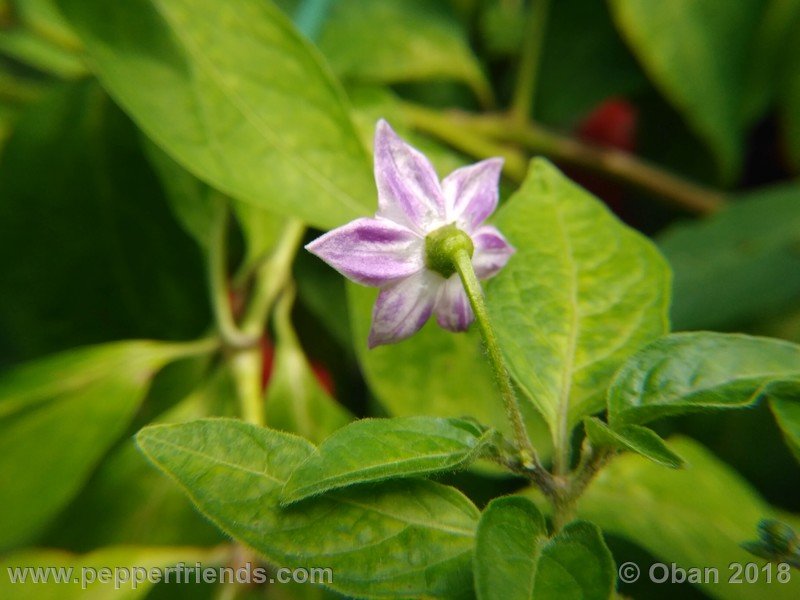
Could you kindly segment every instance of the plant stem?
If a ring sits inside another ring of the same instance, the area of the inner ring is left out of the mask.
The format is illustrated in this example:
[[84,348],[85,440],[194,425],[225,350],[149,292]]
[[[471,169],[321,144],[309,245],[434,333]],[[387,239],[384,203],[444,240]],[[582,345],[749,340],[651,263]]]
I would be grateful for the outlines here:
[[503,400],[506,413],[511,423],[522,464],[525,469],[535,469],[539,463],[537,454],[530,441],[505,362],[503,358],[495,332],[491,324],[482,289],[474,271],[469,253],[461,248],[452,258],[457,271],[460,277],[478,323],[487,352],[488,358]]
[[255,277],[254,290],[242,323],[242,329],[246,334],[260,336],[264,329],[269,312],[281,290],[285,285],[290,276],[292,263],[305,231],[305,226],[301,221],[292,219],[286,225],[279,241],[269,259],[265,261],[257,271]]
[[528,9],[521,57],[514,94],[509,112],[510,117],[515,121],[523,123],[527,122],[533,106],[538,78],[540,59],[543,46],[549,10],[550,0],[533,0],[532,6]]
[[711,214],[722,208],[725,202],[723,194],[688,181],[621,150],[589,145],[569,137],[558,134],[534,123],[528,123],[523,126],[510,122],[509,118],[491,116],[485,119],[480,117],[488,127],[484,132],[491,132],[496,139],[519,144],[534,153],[541,153],[554,159],[605,175],[655,195],[686,211],[698,214]]
[[213,222],[210,238],[208,262],[209,278],[209,290],[216,326],[225,345],[234,348],[248,348],[258,341],[251,335],[247,335],[238,328],[231,311],[229,296],[227,261],[227,237],[230,213],[227,201],[219,199],[216,206],[216,212]]
[[245,421],[258,425],[263,426],[265,422],[265,409],[261,383],[262,379],[263,363],[262,351],[258,345],[247,349],[242,349],[235,351],[230,360],[231,369],[233,374],[239,400],[241,417]]
[[620,150],[592,146],[551,131],[531,122],[520,123],[505,115],[480,115],[457,111],[443,112],[404,102],[402,106],[407,119],[414,128],[439,138],[459,150],[476,157],[502,156],[506,159],[505,174],[519,183],[524,179],[527,169],[526,156],[507,144],[522,146],[532,153],[539,153],[559,161],[594,171],[650,193],[687,212],[704,215],[714,213],[725,206],[725,198],[722,193],[691,182]]

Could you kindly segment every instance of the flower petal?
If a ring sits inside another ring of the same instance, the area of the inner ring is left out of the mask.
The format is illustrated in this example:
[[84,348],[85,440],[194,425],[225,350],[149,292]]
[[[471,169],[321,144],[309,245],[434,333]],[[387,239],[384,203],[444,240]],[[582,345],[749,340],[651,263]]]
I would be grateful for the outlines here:
[[496,209],[498,202],[498,196],[499,178],[502,170],[503,158],[492,158],[454,171],[443,180],[442,187],[447,209],[447,217],[449,222],[455,221],[457,225],[468,232],[472,232],[477,227]]
[[389,220],[381,219],[360,218],[325,234],[307,245],[306,249],[322,259],[346,277],[358,283],[374,286],[382,286],[418,272],[424,267],[424,240],[414,232]]
[[476,274],[479,279],[487,279],[492,277],[503,268],[513,254],[515,250],[494,226],[484,225],[476,230],[471,236],[474,244],[474,254],[472,260]]
[[437,174],[428,160],[424,155],[406,143],[396,134],[385,120],[380,120],[377,125],[374,146],[374,166],[379,202],[377,216],[395,221],[423,234],[444,223],[445,216],[444,201]]
[[459,276],[453,274],[441,287],[437,296],[435,307],[437,322],[440,326],[451,331],[465,331],[475,318]]
[[420,329],[431,315],[437,294],[443,280],[436,274],[425,270],[397,282],[381,290],[373,310],[372,323],[368,343],[370,348],[399,341],[409,337]]

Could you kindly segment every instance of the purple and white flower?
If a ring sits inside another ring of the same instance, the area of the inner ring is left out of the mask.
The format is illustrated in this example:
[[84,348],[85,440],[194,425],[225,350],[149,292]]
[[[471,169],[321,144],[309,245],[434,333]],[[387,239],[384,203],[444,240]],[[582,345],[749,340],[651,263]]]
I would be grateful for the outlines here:
[[508,261],[514,250],[496,228],[483,223],[498,206],[498,183],[503,161],[499,158],[488,159],[456,170],[440,182],[433,167],[424,155],[403,141],[383,119],[377,123],[374,147],[374,168],[378,194],[378,210],[374,218],[360,218],[329,232],[307,245],[307,249],[354,282],[381,288],[374,309],[368,344],[370,348],[403,340],[419,330],[434,312],[439,325],[451,331],[464,331],[475,318],[458,274],[454,273],[446,277],[429,267],[426,260],[426,236],[446,226],[454,226],[469,235],[474,247],[472,262],[478,279],[487,279],[495,275]]

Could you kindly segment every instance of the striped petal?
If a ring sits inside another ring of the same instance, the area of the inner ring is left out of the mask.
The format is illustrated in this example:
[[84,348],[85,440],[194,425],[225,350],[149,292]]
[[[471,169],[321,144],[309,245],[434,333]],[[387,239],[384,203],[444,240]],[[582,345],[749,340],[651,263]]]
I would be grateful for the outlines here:
[[477,229],[472,236],[474,247],[474,254],[472,260],[476,274],[479,279],[487,279],[492,277],[503,268],[515,251],[513,248],[494,226],[484,225]]
[[421,153],[403,141],[392,129],[386,121],[382,120],[377,124],[374,146],[374,163],[375,177],[378,190],[378,217],[383,217],[404,225],[422,235],[445,223],[445,213],[444,200],[437,174],[428,159]]
[[458,227],[470,233],[485,221],[487,217],[493,213],[497,206],[499,193],[498,189],[500,176],[504,160],[500,158],[492,158],[475,164],[458,169],[445,178],[442,183],[442,187],[448,214],[448,221],[455,222]]
[[424,266],[424,239],[407,228],[385,219],[360,218],[329,232],[307,245],[306,249],[322,259],[346,277],[360,284],[380,287],[419,272]]
[[459,332],[467,329],[474,319],[474,315],[463,287],[458,275],[453,275],[442,285],[437,296],[436,303],[434,308],[438,324],[442,327],[451,331]]
[[439,288],[444,279],[426,269],[407,278],[397,282],[381,290],[373,310],[372,323],[368,344],[371,349],[379,345],[397,342],[409,337],[419,330],[431,316]]

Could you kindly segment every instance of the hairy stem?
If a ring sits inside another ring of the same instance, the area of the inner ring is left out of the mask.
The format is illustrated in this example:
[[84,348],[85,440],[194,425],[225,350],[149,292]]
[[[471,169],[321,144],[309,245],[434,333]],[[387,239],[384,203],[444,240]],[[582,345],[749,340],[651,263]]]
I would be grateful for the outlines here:
[[526,122],[532,110],[535,97],[538,79],[540,59],[543,46],[550,4],[550,0],[533,0],[532,6],[528,9],[522,51],[514,94],[509,112],[511,118],[518,122]]
[[521,464],[524,468],[529,469],[533,468],[539,464],[538,457],[530,441],[505,362],[503,358],[495,332],[491,324],[482,289],[474,271],[469,253],[461,248],[452,258],[457,271],[460,277],[476,318],[484,342],[491,367],[503,401],[506,413],[511,423],[516,443],[520,452]]

